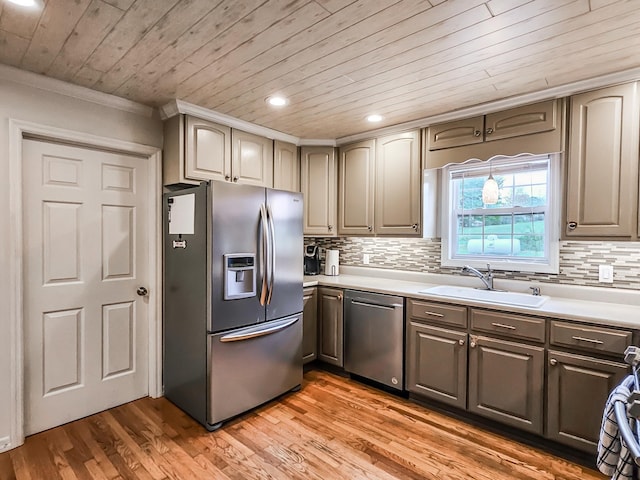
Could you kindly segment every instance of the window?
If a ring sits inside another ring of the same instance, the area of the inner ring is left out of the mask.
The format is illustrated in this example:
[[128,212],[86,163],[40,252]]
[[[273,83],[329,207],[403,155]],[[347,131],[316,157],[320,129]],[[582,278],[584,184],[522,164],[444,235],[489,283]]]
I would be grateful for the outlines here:
[[[557,186],[558,154],[493,158],[487,162],[466,163],[446,167],[443,177],[444,187],[442,261],[443,266],[455,266],[470,265],[483,268],[489,262],[494,269],[552,273],[558,273],[558,201]],[[483,204],[482,187],[491,172],[499,187],[499,196],[496,204]]]

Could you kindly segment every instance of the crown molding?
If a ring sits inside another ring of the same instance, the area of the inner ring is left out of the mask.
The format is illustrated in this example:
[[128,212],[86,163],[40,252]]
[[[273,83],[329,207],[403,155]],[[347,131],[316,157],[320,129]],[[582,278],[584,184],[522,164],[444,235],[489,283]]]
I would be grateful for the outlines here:
[[186,114],[193,115],[199,118],[223,124],[227,126],[275,140],[278,140],[299,145],[300,138],[275,130],[239,119],[207,108],[198,106],[181,100],[175,99],[160,108],[161,118],[165,120],[179,114]]
[[404,123],[343,137],[337,138],[335,142],[338,146],[389,134],[397,133],[407,130],[427,127],[434,124],[462,119],[517,107],[541,101],[564,97],[591,90],[640,79],[640,68],[635,68],[562,85],[538,91],[485,103],[462,109],[427,117]]
[[64,81],[27,71],[14,67],[8,65],[0,64],[0,79],[70,97],[146,117],[152,117],[154,110],[153,108],[118,96],[101,92],[85,87],[69,83]]
[[336,147],[337,145],[335,139],[299,139],[298,146],[327,146]]

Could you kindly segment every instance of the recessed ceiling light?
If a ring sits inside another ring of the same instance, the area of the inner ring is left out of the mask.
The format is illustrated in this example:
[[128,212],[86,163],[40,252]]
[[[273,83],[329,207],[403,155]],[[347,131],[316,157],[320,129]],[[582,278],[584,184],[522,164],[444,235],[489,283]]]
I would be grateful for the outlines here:
[[19,6],[26,7],[37,7],[40,3],[36,0],[8,0],[9,2]]
[[383,117],[381,115],[377,114],[371,114],[366,117],[366,120],[373,123],[382,121],[383,119]]
[[278,107],[287,105],[289,100],[282,96],[274,95],[275,96],[271,96],[267,97],[266,101],[269,105]]

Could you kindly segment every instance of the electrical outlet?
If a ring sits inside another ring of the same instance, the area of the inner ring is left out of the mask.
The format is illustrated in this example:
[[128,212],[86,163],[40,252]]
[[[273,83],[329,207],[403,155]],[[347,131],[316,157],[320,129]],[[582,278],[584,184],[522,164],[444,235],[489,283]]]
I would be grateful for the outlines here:
[[613,276],[614,274],[613,265],[599,265],[599,282],[604,283],[613,283]]
[[369,263],[369,254],[364,253],[363,256],[362,260],[364,265],[368,265]]

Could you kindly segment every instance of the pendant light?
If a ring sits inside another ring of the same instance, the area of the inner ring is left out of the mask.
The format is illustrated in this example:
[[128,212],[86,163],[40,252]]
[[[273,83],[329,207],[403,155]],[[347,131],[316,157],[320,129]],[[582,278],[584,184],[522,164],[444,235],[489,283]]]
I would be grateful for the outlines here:
[[484,204],[489,205],[493,205],[498,202],[499,194],[499,187],[497,183],[492,174],[491,163],[490,161],[490,172],[489,176],[485,182],[483,186],[482,193],[482,199]]

